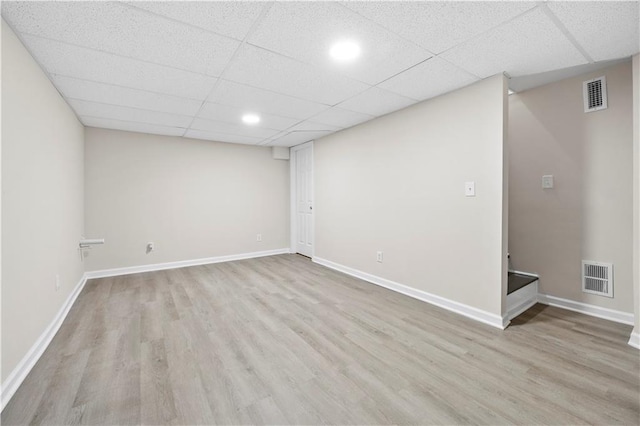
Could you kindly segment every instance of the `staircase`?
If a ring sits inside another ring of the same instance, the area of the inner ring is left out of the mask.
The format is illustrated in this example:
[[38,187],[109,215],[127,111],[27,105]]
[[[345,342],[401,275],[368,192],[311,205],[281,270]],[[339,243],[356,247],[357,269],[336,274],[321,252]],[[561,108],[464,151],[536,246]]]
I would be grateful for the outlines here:
[[537,303],[538,287],[538,281],[539,279],[537,275],[512,270],[511,259],[509,254],[509,261],[508,283],[507,296],[507,312],[509,320],[513,319]]

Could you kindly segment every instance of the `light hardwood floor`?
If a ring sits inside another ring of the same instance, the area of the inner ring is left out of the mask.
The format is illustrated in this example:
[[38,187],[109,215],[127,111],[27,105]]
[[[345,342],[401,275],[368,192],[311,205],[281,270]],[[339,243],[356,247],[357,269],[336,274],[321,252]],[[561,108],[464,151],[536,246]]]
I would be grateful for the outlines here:
[[640,353],[626,344],[631,327],[537,304],[502,331],[325,268],[294,254],[89,281],[52,343],[1,415],[2,424],[463,424],[640,424]]

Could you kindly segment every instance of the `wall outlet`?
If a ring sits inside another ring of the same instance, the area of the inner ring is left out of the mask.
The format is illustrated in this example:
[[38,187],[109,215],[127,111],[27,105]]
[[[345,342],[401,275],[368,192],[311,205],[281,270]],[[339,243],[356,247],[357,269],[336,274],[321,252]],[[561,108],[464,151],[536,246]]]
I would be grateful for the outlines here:
[[154,242],[148,242],[147,246],[146,247],[146,252],[149,253],[155,250],[155,246]]
[[542,188],[545,189],[550,189],[554,188],[554,179],[553,175],[543,175],[542,178]]
[[55,287],[57,292],[60,288],[60,278],[58,274],[57,274],[55,278]]
[[376,257],[376,261],[379,263],[382,263],[383,261],[383,252],[381,251],[377,251]]
[[262,236],[261,234],[257,234],[256,236],[256,240],[257,242],[261,242],[262,240]]
[[465,182],[465,196],[468,197],[475,197],[475,182],[473,181],[468,181],[470,182]]

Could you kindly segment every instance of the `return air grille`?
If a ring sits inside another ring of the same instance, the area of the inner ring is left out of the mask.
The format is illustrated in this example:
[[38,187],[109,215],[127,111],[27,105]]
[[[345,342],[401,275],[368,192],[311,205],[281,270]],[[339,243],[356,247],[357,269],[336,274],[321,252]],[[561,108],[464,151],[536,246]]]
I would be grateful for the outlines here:
[[601,77],[583,82],[583,90],[584,108],[585,112],[591,112],[601,110],[607,108],[606,78],[603,76]]
[[611,263],[606,263],[587,261],[582,261],[582,288],[583,292],[601,295],[608,297],[613,297],[613,267]]

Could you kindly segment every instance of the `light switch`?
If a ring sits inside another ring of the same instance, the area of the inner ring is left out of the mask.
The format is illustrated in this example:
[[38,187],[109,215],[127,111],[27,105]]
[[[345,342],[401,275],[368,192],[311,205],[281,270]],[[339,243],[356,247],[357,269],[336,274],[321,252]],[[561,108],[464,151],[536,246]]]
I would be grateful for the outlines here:
[[553,175],[546,175],[542,176],[542,188],[545,189],[550,189],[554,187],[554,180]]
[[475,182],[471,181],[472,182],[465,182],[465,196],[468,197],[474,197],[475,195]]

